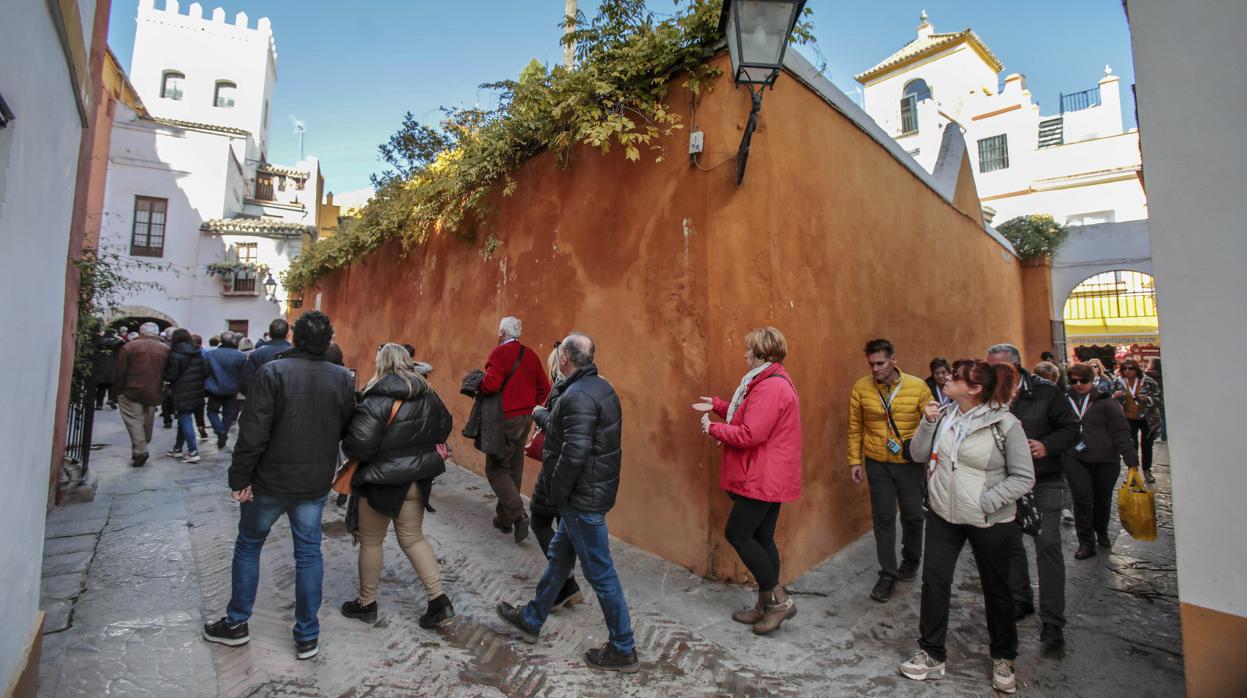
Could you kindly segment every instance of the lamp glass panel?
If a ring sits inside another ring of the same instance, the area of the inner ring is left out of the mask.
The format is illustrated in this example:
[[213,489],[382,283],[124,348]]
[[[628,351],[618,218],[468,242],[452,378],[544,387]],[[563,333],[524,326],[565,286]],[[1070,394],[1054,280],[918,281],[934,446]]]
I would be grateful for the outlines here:
[[778,65],[791,25],[791,16],[797,4],[772,0],[734,0],[731,11],[736,15],[740,25],[740,58],[744,63]]

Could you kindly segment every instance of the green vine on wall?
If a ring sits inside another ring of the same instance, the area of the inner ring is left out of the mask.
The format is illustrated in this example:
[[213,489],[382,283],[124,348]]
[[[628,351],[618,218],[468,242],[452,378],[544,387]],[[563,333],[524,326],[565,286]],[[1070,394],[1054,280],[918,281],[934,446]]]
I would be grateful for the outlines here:
[[[659,15],[647,9],[645,0],[603,0],[595,17],[575,16],[574,30],[564,39],[576,41],[576,63],[573,69],[531,61],[516,79],[482,85],[498,94],[496,108],[444,108],[439,127],[423,125],[408,112],[399,131],[378,149],[389,170],[372,178],[376,193],[355,219],[332,237],[315,242],[295,260],[284,281],[290,291],[302,291],[326,273],[354,264],[389,239],[400,239],[404,254],[425,242],[433,234],[446,233],[474,242],[497,194],[512,195],[518,185],[512,174],[525,160],[548,149],[560,167],[570,166],[575,147],[585,145],[606,154],[616,147],[633,163],[650,156],[657,162],[664,158],[663,140],[682,127],[682,119],[666,102],[669,81],[678,74],[688,76],[682,84],[696,96],[709,89],[722,71],[707,65],[722,37],[717,29],[723,0],[676,0],[673,13]],[[809,8],[791,39],[798,44],[814,43]]]
[[113,252],[87,249],[81,258],[74,261],[79,278],[79,292],[77,306],[77,328],[75,362],[75,372],[90,373],[92,366],[93,338],[103,328],[104,319],[115,312],[124,298],[154,284],[135,281],[132,277],[132,270],[146,265],[128,260]]

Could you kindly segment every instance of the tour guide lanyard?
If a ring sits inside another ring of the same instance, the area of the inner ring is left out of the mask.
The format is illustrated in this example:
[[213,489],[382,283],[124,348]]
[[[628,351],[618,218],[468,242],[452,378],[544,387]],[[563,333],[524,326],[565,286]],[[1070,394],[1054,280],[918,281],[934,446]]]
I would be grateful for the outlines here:
[[889,396],[885,399],[881,390],[879,390],[878,383],[876,383],[876,389],[878,393],[885,412],[890,413],[891,404],[901,389],[903,382],[903,374],[898,376],[897,382]]
[[1135,379],[1133,386],[1128,382],[1122,381],[1125,385],[1131,396],[1131,398],[1137,402],[1137,391],[1142,379]]
[[1081,422],[1089,407],[1091,400],[1090,394],[1084,398],[1083,406],[1080,409],[1072,397],[1067,397],[1079,420]]

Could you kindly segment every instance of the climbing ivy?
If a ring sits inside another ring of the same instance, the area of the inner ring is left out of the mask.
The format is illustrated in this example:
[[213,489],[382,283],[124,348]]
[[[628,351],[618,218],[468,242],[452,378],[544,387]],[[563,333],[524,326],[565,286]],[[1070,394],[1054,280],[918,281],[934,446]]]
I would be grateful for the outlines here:
[[[372,178],[376,193],[354,221],[335,236],[312,244],[293,264],[284,281],[290,291],[302,291],[325,274],[358,261],[389,239],[401,240],[403,252],[410,251],[436,233],[447,233],[474,242],[498,193],[509,197],[518,185],[512,174],[526,159],[548,149],[560,167],[569,167],[574,149],[583,144],[606,154],[616,147],[633,163],[650,156],[657,163],[664,158],[663,140],[683,125],[666,101],[669,81],[676,75],[686,75],[683,85],[699,96],[722,71],[707,65],[722,38],[717,27],[723,0],[675,0],[672,14],[659,14],[647,9],[645,0],[604,0],[592,20],[578,14],[565,41],[575,41],[576,64],[573,69],[531,61],[516,79],[482,85],[497,94],[497,107],[444,108],[437,128],[421,124],[408,112],[399,131],[378,149],[390,169]],[[794,43],[813,43],[809,9],[793,36]]]
[[1056,222],[1051,214],[1030,214],[1011,219],[995,227],[1014,247],[1019,256],[1026,259],[1052,255],[1069,234],[1065,226]]

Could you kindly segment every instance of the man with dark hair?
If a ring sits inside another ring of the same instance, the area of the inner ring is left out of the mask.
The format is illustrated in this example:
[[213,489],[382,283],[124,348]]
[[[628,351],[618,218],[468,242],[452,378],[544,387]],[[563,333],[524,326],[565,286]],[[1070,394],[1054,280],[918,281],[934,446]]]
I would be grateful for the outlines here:
[[247,397],[256,373],[263,365],[276,358],[282,353],[290,349],[292,345],[286,339],[289,332],[289,326],[286,320],[279,318],[270,323],[268,332],[265,336],[272,339],[261,344],[257,343],[256,348],[247,356],[247,360],[243,367],[241,378],[241,392]]
[[233,647],[249,642],[248,620],[251,615],[259,580],[259,555],[269,531],[281,514],[287,515],[293,537],[296,572],[294,640],[298,659],[309,659],[318,653],[319,625],[317,615],[322,599],[323,562],[321,548],[321,517],[336,469],[340,440],[348,428],[355,407],[354,384],[349,371],[326,360],[325,355],[334,334],[328,316],[315,310],[304,313],[294,326],[295,347],[278,361],[267,362],[256,373],[243,415],[229,473],[229,485],[235,500],[241,503],[239,527],[233,556],[232,593],[225,618],[203,626],[204,639]]
[[108,328],[101,335],[94,338],[93,343],[92,366],[92,376],[96,384],[95,409],[102,410],[106,400],[109,406],[117,409],[117,397],[116,392],[113,388],[113,375],[118,354],[125,343],[122,339],[118,338],[115,330]]
[[[887,339],[874,339],[867,343],[864,350],[872,374],[857,380],[851,391],[849,408],[848,459],[852,481],[856,484],[868,479],[874,532],[880,569],[879,578],[871,592],[871,599],[884,603],[891,598],[897,581],[913,581],[921,561],[924,513],[923,502],[926,474],[926,458],[908,452],[908,445],[919,425],[924,405],[933,399],[925,380],[903,373],[897,368],[894,347]],[[902,528],[902,561],[898,568],[896,558],[896,520],[899,502]]]
[[639,667],[628,607],[611,555],[605,515],[614,505],[621,475],[621,441],[622,413],[619,399],[610,383],[599,376],[594,360],[594,342],[584,334],[572,333],[559,345],[559,368],[566,377],[560,384],[562,392],[550,411],[539,407],[533,415],[547,435],[542,453],[542,469],[536,486],[544,493],[545,503],[558,509],[561,521],[549,545],[548,562],[533,599],[520,609],[502,600],[495,608],[501,618],[520,631],[524,639],[534,644],[572,569],[575,558],[579,557],[585,578],[594,589],[609,630],[609,642],[585,652],[584,661],[593,669],[634,673]]
[[[997,344],[987,349],[987,361],[992,364],[1008,363],[1022,376],[1011,410],[1021,422],[1029,443],[1036,481],[1033,489],[1036,505],[1042,516],[1040,533],[1034,540],[1039,585],[1040,617],[1042,624],[1040,639],[1045,646],[1057,647],[1063,644],[1065,573],[1060,528],[1065,486],[1062,453],[1075,446],[1081,431],[1079,420],[1070,402],[1056,385],[1027,372],[1021,365],[1021,353],[1015,345]],[[1013,548],[1010,577],[1014,600],[1015,616],[1019,619],[1034,612],[1034,593],[1031,585],[1027,554],[1019,527]]]
[[237,417],[238,411],[237,395],[240,390],[242,371],[248,358],[237,347],[237,338],[234,332],[226,331],[220,335],[218,348],[204,354],[208,373],[205,389],[208,395],[208,409],[207,416],[217,437],[217,448],[224,448],[227,442],[229,430]]

